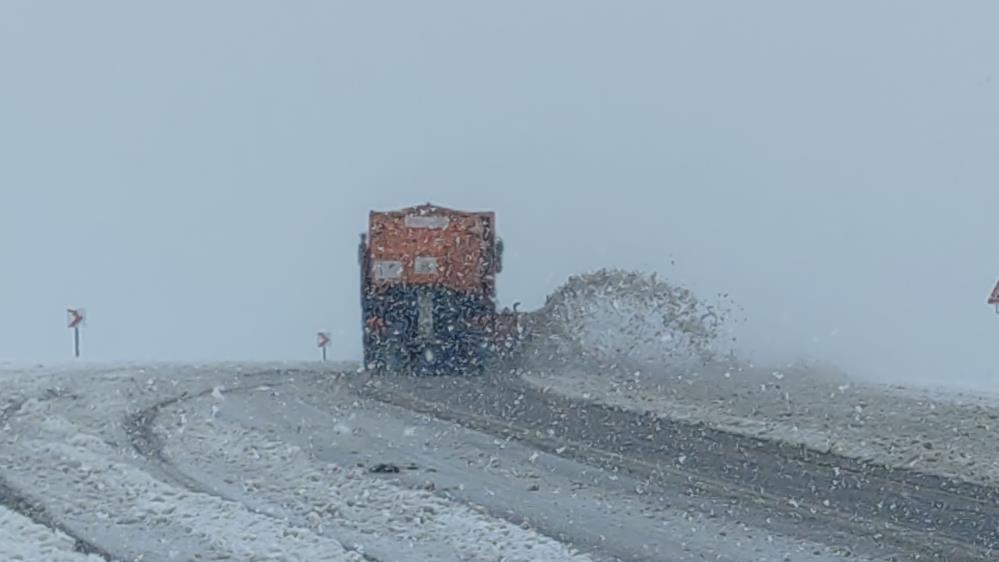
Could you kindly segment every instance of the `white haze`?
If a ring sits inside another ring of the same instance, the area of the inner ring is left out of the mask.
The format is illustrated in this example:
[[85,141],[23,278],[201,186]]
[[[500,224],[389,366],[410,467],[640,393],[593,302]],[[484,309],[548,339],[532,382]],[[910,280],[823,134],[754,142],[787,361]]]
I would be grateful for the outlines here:
[[997,389],[999,321],[984,302],[999,273],[995,220],[999,213],[999,7],[993,2],[607,2],[575,1],[452,2],[8,2],[0,5],[0,361],[50,361],[68,357],[72,341],[63,324],[66,306],[87,306],[91,316],[82,342],[87,359],[314,359],[314,330],[331,329],[337,358],[359,356],[356,243],[370,209],[391,209],[429,201],[458,208],[495,210],[508,252],[500,299],[535,307],[570,274],[606,266],[657,271],[705,295],[726,291],[744,308],[739,347],[758,360],[827,359],[858,375],[884,380]]

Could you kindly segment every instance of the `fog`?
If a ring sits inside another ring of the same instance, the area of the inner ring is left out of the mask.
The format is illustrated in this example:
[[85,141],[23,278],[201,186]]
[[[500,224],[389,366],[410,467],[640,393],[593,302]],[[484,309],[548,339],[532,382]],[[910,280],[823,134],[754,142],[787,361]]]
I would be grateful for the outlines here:
[[827,360],[858,376],[887,381],[999,389],[996,349],[999,319],[984,302],[999,274],[994,218],[999,211],[999,7],[989,2],[696,3],[579,1],[475,3],[459,2],[20,2],[0,5],[0,361],[52,361],[70,358],[72,338],[64,323],[67,306],[87,307],[84,358],[103,360],[316,359],[315,331],[330,329],[336,358],[360,357],[357,243],[371,209],[389,210],[427,202],[468,210],[495,210],[508,255],[499,281],[501,302],[535,307],[570,274],[608,266],[656,271],[707,296],[726,291],[743,309],[736,331],[740,352],[758,361]]

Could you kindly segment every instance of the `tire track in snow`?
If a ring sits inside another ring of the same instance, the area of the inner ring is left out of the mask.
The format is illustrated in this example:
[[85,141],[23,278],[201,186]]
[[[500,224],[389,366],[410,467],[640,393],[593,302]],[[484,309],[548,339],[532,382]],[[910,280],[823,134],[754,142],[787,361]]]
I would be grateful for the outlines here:
[[[215,392],[215,386],[193,393],[186,391],[178,395],[161,400],[133,414],[126,416],[124,420],[124,428],[130,444],[139,455],[147,460],[159,471],[161,476],[173,483],[191,491],[238,503],[237,499],[225,496],[217,490],[203,484],[178,468],[163,452],[163,442],[152,428],[161,410],[182,402],[202,398]],[[270,381],[274,377],[280,375],[295,375],[303,373],[296,370],[270,370],[241,374],[240,379],[266,378],[269,385],[277,387],[287,383],[281,381]],[[258,387],[260,382],[227,387],[227,392],[251,390]]]
[[[33,500],[12,486],[0,474],[0,505],[20,514],[35,523],[64,534],[74,540],[74,551],[86,555],[96,555],[109,562],[124,560],[96,544],[85,539],[60,522],[55,520],[41,504]],[[0,428],[5,427],[9,419],[23,406],[27,399],[20,399],[10,404],[0,412]]]
[[[188,402],[206,398],[216,393],[217,389],[213,388],[194,393],[186,393],[162,400],[125,418],[128,438],[134,450],[156,467],[162,477],[174,484],[189,490],[240,504],[257,514],[269,517],[287,525],[288,520],[282,516],[266,513],[253,508],[238,498],[229,496],[212,486],[190,475],[167,454],[164,439],[156,429],[159,414]],[[263,385],[274,388],[287,387],[293,380],[282,380],[281,376],[295,375],[319,380],[331,374],[312,371],[272,371],[268,373],[257,373],[261,378],[253,383],[228,386],[221,390],[228,395],[257,391]],[[382,562],[382,558],[363,551],[362,547],[340,542],[345,549],[371,562]],[[508,514],[484,513],[487,517],[513,526],[519,530],[517,518]],[[562,542],[556,537],[534,531],[538,536],[557,544]],[[481,511],[472,506],[464,506],[473,511]],[[448,499],[444,494],[433,494],[441,498]]]
[[[153,428],[160,412],[164,409],[187,401],[203,398],[214,393],[216,389],[212,388],[196,393],[185,393],[156,403],[136,413],[126,417],[125,422],[126,433],[133,448],[139,455],[146,459],[170,482],[190,491],[207,495],[227,501],[243,504],[238,499],[224,494],[214,487],[206,485],[182,470],[165,455],[163,441]],[[348,544],[340,543],[347,552],[352,552],[371,562],[385,562]],[[227,393],[254,390],[261,385],[257,383],[225,388]],[[282,518],[247,507],[254,513],[285,523]],[[245,375],[246,377],[263,376],[275,376],[279,374],[290,374],[286,372],[279,373],[268,372]],[[284,382],[267,381],[268,385],[274,387],[285,386]]]
[[9,509],[29,519],[35,523],[64,534],[74,540],[74,551],[81,554],[98,556],[109,562],[119,561],[124,559],[114,555],[108,551],[76,534],[70,529],[53,518],[44,507],[29,498],[11,486],[4,478],[0,475],[0,504]]
[[[183,473],[165,470],[152,459],[144,464],[137,459],[110,461],[110,449],[92,448],[90,444],[117,447],[91,434],[54,410],[56,421],[41,438],[14,439],[9,443],[26,458],[17,460],[11,469],[23,476],[30,475],[37,459],[29,458],[36,453],[42,453],[44,466],[54,467],[60,484],[87,484],[89,493],[109,491],[107,503],[111,516],[103,518],[138,527],[134,535],[118,535],[126,541],[117,550],[122,551],[131,547],[129,536],[141,539],[144,530],[141,524],[150,508],[155,508],[157,518],[176,520],[180,533],[192,534],[192,529],[203,529],[204,553],[217,547],[224,548],[223,559],[249,560],[249,553],[267,553],[266,559],[290,559],[284,556],[275,557],[272,546],[289,540],[295,552],[303,553],[306,560],[335,559],[363,560],[362,556],[347,549],[337,541],[309,533],[302,534],[287,523],[249,509],[240,502],[226,500],[212,490],[199,486],[193,478],[185,482],[195,490],[173,484]],[[27,484],[15,486],[13,478],[3,483],[3,499],[11,503],[11,512],[47,529],[64,533],[67,552],[75,545],[77,551],[111,562],[141,559],[149,550],[148,544],[125,556],[105,549],[71,531],[53,515],[61,511],[49,503],[59,504],[65,498],[67,507],[79,499],[76,488],[70,487],[57,497],[33,499],[18,489],[33,489],[35,479],[28,476]],[[122,418],[126,444],[141,435],[133,432],[163,404],[185,399],[190,393],[182,393],[132,415],[127,408]],[[19,420],[22,411],[35,401],[29,396],[18,404],[1,404],[0,411],[4,418],[0,428]],[[114,481],[105,477],[85,482],[71,479],[105,473],[88,471],[87,466],[103,466],[116,472]],[[37,394],[39,405],[61,397],[57,391],[49,390]],[[170,507],[164,498],[185,495],[194,502]],[[226,520],[237,515],[241,526],[227,527]],[[269,369],[263,373],[270,377],[288,372],[280,369]],[[76,503],[77,514],[93,510]],[[153,448],[157,441],[149,439],[144,445]],[[45,419],[33,419],[32,423],[46,425]],[[239,376],[252,379],[254,373]]]

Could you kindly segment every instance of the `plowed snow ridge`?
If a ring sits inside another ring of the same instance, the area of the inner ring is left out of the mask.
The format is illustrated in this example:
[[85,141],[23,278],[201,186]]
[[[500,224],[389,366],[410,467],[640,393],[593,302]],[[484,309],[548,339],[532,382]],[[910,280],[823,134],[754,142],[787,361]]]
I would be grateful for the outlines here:
[[999,445],[994,432],[999,426],[999,399],[951,392],[861,384],[827,370],[805,366],[771,369],[714,365],[681,373],[659,374],[579,367],[524,373],[524,379],[534,385],[569,397],[655,414],[671,419],[703,424],[723,431],[784,442],[895,467],[901,467],[985,485],[999,485]]

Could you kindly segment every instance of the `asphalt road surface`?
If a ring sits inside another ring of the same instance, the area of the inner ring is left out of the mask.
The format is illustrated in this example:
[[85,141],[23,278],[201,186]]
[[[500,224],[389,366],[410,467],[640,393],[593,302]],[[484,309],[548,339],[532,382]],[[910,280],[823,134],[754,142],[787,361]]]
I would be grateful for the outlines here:
[[685,506],[713,516],[718,514],[773,533],[802,538],[839,549],[839,553],[892,560],[996,560],[999,556],[999,497],[996,490],[912,472],[867,464],[830,454],[825,454],[594,404],[569,400],[537,389],[509,375],[477,377],[446,377],[364,376],[343,379],[359,395],[418,411],[586,464],[622,473],[642,483],[634,494],[654,504],[656,497],[685,498]]

